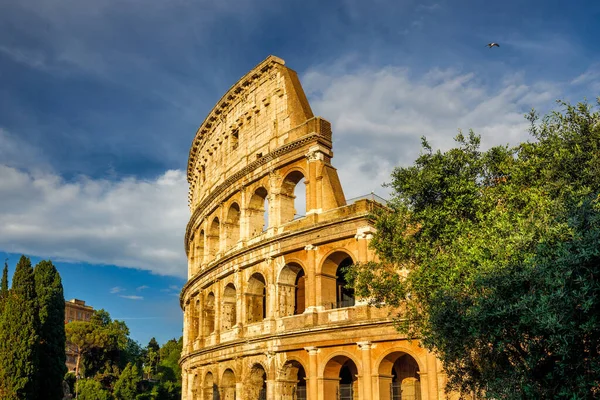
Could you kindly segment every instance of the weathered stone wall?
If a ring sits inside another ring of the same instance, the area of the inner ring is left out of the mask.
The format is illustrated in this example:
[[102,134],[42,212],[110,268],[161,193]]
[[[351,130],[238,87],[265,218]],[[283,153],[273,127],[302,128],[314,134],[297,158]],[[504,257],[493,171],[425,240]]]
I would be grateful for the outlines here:
[[[378,204],[368,200],[347,204],[335,169],[331,164],[331,127],[328,122],[313,115],[296,74],[275,57],[269,57],[242,78],[224,95],[199,128],[191,148],[188,169],[191,217],[186,230],[185,246],[189,261],[189,279],[182,292],[181,303],[184,313],[184,347],[181,362],[183,374],[183,399],[334,399],[351,392],[354,399],[390,399],[402,390],[403,398],[426,399],[443,398],[444,376],[436,359],[413,341],[400,337],[393,327],[387,309],[368,307],[364,300],[356,299],[344,281],[341,269],[348,264],[373,260],[376,255],[367,247],[373,231],[368,216]],[[297,193],[303,193],[306,199],[296,199]]]

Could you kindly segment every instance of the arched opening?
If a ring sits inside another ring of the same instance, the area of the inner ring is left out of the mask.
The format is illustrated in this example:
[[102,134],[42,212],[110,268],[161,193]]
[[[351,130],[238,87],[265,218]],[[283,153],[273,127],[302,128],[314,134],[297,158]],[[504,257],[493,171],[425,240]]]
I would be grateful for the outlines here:
[[207,295],[204,310],[204,336],[209,335],[215,331],[215,295],[211,292]]
[[203,400],[218,400],[219,396],[218,391],[214,382],[213,374],[209,371],[205,376],[203,387]]
[[246,387],[246,394],[245,398],[249,400],[267,400],[267,384],[266,386],[267,375],[262,365],[258,364],[254,364],[251,369],[250,373]]
[[288,362],[283,366],[279,380],[278,380],[281,387],[282,400],[306,400],[307,396],[306,375],[304,367],[298,362],[294,360]]
[[238,241],[240,237],[240,208],[237,203],[233,203],[230,207],[228,211],[227,218],[227,232],[226,247],[230,248],[235,245]]
[[236,310],[236,291],[235,287],[233,283],[229,283],[225,288],[223,295],[222,320],[222,330],[224,331],[232,329],[232,327],[236,325],[237,321]]
[[259,273],[254,273],[251,277],[248,283],[247,304],[247,323],[261,322],[266,316],[266,306],[267,302],[266,295],[266,282],[263,276]]
[[278,310],[280,316],[289,316],[303,313],[305,309],[305,274],[303,268],[299,265],[295,263],[291,263],[284,266],[280,273],[278,282],[279,298]]
[[326,364],[324,372],[324,398],[330,399],[349,400],[358,399],[358,372],[357,367],[353,360],[345,356],[336,356]]
[[269,208],[268,205],[268,193],[266,189],[261,187],[255,191],[250,200],[248,209],[249,225],[249,233],[251,237],[262,233],[268,226],[268,220],[269,222],[268,213]]
[[187,384],[189,386],[192,396],[192,398],[198,398],[198,394],[200,389],[199,385],[200,381],[198,377],[197,373],[194,373],[190,375],[189,380]]
[[206,262],[210,262],[214,260],[216,256],[220,249],[220,224],[219,220],[216,216],[212,222],[210,226],[209,232],[207,236],[208,242],[209,259]]
[[394,352],[387,355],[380,364],[379,369],[379,374],[380,398],[384,400],[421,400],[420,376],[418,363],[413,357],[403,352]]
[[194,257],[195,271],[197,272],[200,268],[204,261],[204,230],[200,230],[195,236],[195,239],[193,240],[194,248]]
[[336,271],[336,308],[350,307],[354,306],[355,302],[354,289],[348,285],[344,275],[345,268],[353,264],[352,260],[349,256],[340,263]]
[[306,212],[306,186],[304,182],[304,175],[299,171],[293,171],[287,175],[283,181],[279,197],[280,201],[280,219],[281,223],[285,223],[291,221],[295,218],[305,216]]
[[230,369],[226,369],[223,374],[221,382],[220,390],[221,394],[221,400],[235,400],[236,396],[235,395],[236,381],[234,372]]
[[338,251],[327,257],[322,266],[322,293],[323,305],[327,308],[337,308],[350,307],[355,305],[355,298],[354,289],[350,287],[344,276],[344,269],[353,264],[352,258],[346,252]]

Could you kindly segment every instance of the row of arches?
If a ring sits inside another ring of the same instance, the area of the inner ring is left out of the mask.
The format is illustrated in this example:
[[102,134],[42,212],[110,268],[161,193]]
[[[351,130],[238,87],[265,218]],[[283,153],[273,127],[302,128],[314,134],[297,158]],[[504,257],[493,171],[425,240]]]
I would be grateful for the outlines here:
[[[232,368],[225,368],[220,377],[211,371],[204,372],[204,376],[196,376],[191,383],[194,399],[213,400],[233,400],[241,398],[247,400],[266,400],[268,392],[274,398],[285,400],[309,400],[308,376],[307,371],[301,362],[294,360],[289,360],[276,372],[275,376],[269,379],[267,372],[261,363],[254,363],[244,379],[239,377]],[[420,370],[417,361],[409,354],[397,350],[385,356],[376,369],[378,400],[421,400],[421,391]],[[337,355],[330,358],[321,368],[323,373],[318,376],[321,383],[318,397],[325,399],[350,400],[365,398],[361,394],[363,382],[361,382],[362,371],[358,370],[360,364],[348,355]]]
[[[269,285],[264,275],[259,272],[253,273],[247,281],[243,293],[234,282],[227,283],[222,289],[220,295],[216,290],[209,288],[202,293],[198,294],[192,304],[190,337],[192,341],[196,338],[205,337],[212,334],[217,330],[223,332],[231,330],[240,325],[257,323],[262,321],[268,317],[279,318],[301,314],[305,312],[307,305],[307,277],[304,268],[299,263],[293,262],[285,265],[280,271],[274,286],[275,290],[269,290]],[[323,270],[334,272],[334,276],[325,278],[321,287],[324,293],[321,298],[329,301],[319,304],[325,308],[341,308],[355,306],[354,290],[346,282],[343,271],[354,262],[346,252],[338,251],[325,258]],[[217,307],[220,307],[220,321],[216,320]],[[274,296],[274,301],[270,301],[270,296]]]
[[283,224],[305,214],[306,206],[306,186],[304,182],[304,174],[298,170],[294,170],[286,175],[279,189],[273,191],[277,195],[270,198],[276,203],[274,208],[269,206],[269,192],[264,186],[260,186],[254,190],[244,207],[240,198],[231,202],[221,217],[215,216],[193,233],[190,238],[190,264],[194,266],[205,264],[213,260],[219,252],[226,251],[235,246],[239,240],[251,238],[264,232],[270,225],[271,213],[277,214],[276,223]]

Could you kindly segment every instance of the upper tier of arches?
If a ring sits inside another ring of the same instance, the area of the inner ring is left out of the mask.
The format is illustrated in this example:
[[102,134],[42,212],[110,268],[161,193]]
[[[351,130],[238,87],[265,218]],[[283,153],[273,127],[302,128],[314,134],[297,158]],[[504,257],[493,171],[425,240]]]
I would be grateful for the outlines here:
[[190,185],[189,200],[192,210],[221,183],[225,177],[229,177],[251,165],[276,149],[305,135],[307,129],[301,129],[303,125],[314,117],[306,96],[294,71],[284,66],[284,61],[276,57],[270,56],[241,78],[236,84],[231,87],[210,112],[196,133],[189,154],[187,176]]

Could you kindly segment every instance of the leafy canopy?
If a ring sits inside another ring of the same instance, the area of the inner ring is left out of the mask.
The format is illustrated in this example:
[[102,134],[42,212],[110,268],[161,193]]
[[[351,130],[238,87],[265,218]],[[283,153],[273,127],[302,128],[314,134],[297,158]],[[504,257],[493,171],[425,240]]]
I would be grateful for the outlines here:
[[347,278],[353,282],[358,295],[371,299],[372,304],[396,306],[398,328],[412,337],[420,337],[424,346],[438,353],[449,378],[448,389],[506,399],[592,398],[599,395],[600,375],[600,284],[600,114],[587,104],[572,105],[560,103],[563,109],[539,120],[535,112],[529,114],[532,140],[514,147],[502,146],[481,152],[479,137],[472,132],[466,137],[461,132],[456,138],[457,147],[444,152],[436,151],[423,139],[423,152],[411,167],[394,169],[391,185],[395,194],[387,209],[381,210],[374,216],[377,232],[371,243],[381,262],[356,265],[349,270]]

